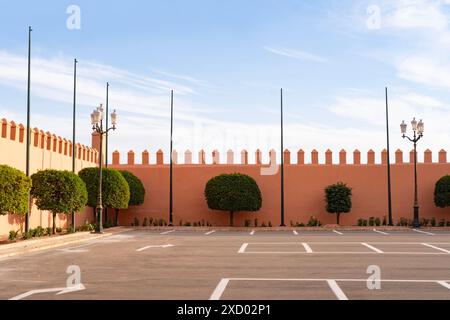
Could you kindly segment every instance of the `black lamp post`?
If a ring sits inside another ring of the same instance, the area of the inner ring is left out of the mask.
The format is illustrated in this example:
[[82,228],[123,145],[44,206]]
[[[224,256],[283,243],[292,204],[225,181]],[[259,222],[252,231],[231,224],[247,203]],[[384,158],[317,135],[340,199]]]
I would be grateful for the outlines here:
[[117,122],[117,115],[115,110],[111,115],[111,119],[112,127],[105,130],[103,128],[103,123],[104,111],[102,103],[91,115],[91,119],[92,127],[93,131],[99,134],[100,138],[99,163],[99,182],[97,206],[96,209],[97,209],[98,223],[96,229],[96,233],[103,233],[102,216],[103,207],[102,198],[102,167],[103,141],[103,135],[107,134],[111,130],[115,130]]
[[417,174],[417,142],[423,137],[424,129],[424,125],[423,121],[417,122],[415,118],[411,122],[413,133],[413,138],[408,137],[406,134],[407,129],[407,125],[404,120],[401,125],[401,129],[402,137],[407,139],[414,143],[414,147],[414,213],[413,228],[420,228],[419,215],[418,193]]

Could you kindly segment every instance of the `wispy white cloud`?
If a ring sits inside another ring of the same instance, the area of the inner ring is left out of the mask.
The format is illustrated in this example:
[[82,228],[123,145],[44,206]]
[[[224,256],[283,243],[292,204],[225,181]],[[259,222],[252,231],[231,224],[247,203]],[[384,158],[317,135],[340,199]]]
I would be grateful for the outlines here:
[[326,63],[327,61],[328,60],[319,55],[304,51],[294,49],[280,48],[266,46],[262,48],[271,53],[287,57],[294,59],[302,60],[311,61],[319,63]]

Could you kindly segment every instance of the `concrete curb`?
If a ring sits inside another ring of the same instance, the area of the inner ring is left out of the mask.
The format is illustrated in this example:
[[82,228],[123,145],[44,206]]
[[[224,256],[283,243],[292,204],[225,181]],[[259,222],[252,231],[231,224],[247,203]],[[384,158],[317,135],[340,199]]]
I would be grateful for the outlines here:
[[[76,244],[107,237],[111,236],[115,234],[124,232],[129,231],[129,228],[116,227],[109,229],[103,234],[96,234],[88,232],[82,232],[63,236],[55,238],[47,238],[30,240],[17,243],[8,244],[0,246],[0,260],[3,259],[16,256],[60,247],[72,244]],[[3,254],[1,252],[9,249],[13,249],[15,248],[19,248],[15,251]],[[72,239],[77,238],[79,239]],[[64,241],[57,241],[62,240]]]
[[[260,231],[300,231],[330,231],[334,230],[341,231],[373,231],[373,229],[381,231],[410,231],[414,228],[408,227],[373,226],[369,227],[347,226],[301,227],[252,227],[190,227],[172,226],[174,227],[165,226],[163,227],[128,227],[130,231],[168,231],[172,230],[181,231],[213,231],[211,230],[220,231],[247,231],[249,232],[254,230],[259,232]],[[419,230],[450,231],[450,227],[423,227]]]

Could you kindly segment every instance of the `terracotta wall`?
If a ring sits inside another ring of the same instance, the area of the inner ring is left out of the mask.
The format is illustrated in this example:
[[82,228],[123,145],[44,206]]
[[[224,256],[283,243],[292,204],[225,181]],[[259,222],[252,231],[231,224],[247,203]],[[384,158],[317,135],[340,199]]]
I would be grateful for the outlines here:
[[[316,216],[325,224],[335,223],[335,216],[325,212],[324,187],[339,181],[347,182],[353,189],[353,208],[351,213],[341,215],[341,225],[356,225],[358,218],[381,217],[387,215],[387,154],[385,150],[381,152],[381,163],[375,163],[375,151],[369,150],[366,162],[361,164],[361,153],[355,149],[351,162],[343,149],[339,154],[339,164],[333,164],[332,151],[325,152],[324,163],[319,163],[319,153],[314,149],[311,154],[311,162],[306,164],[304,151],[299,150],[296,164],[291,164],[291,155],[289,151],[285,151],[285,217],[287,226],[292,222],[306,223],[311,216]],[[229,151],[226,156],[226,164],[220,164],[220,157],[218,151],[213,151],[211,164],[206,164],[206,155],[204,151],[199,151],[198,164],[193,164],[191,151],[185,152],[185,164],[174,165],[174,223],[199,221],[203,219],[215,225],[228,225],[228,214],[209,210],[204,199],[204,186],[210,178],[223,173],[243,173],[252,176],[258,183],[262,192],[263,200],[262,209],[257,213],[238,213],[235,218],[236,225],[243,225],[246,219],[258,219],[259,223],[270,222],[275,226],[280,224],[280,174],[275,166],[261,164],[261,150],[255,153],[256,164],[248,164],[248,152],[244,151],[240,154],[239,164],[235,164],[235,154]],[[156,155],[151,155],[145,150],[142,155],[142,164],[137,162],[134,152],[130,151],[127,155],[127,164],[120,164],[120,155],[117,151],[113,153],[113,168],[132,171],[143,181],[147,192],[144,205],[121,211],[119,220],[122,225],[130,225],[136,216],[142,224],[144,217],[162,218],[168,221],[169,201],[169,166],[163,163],[163,151],[158,151]],[[420,212],[422,217],[450,220],[450,208],[444,209],[435,208],[433,200],[434,185],[439,178],[446,174],[450,174],[450,164],[445,151],[441,150],[438,155],[438,162],[433,164],[431,151],[427,150],[424,155],[424,163],[418,163]],[[413,192],[413,177],[412,152],[406,160],[402,151],[397,150],[392,168],[392,183],[393,213],[395,222],[401,217],[412,219]],[[271,162],[275,163],[275,152],[271,151],[270,156]],[[178,153],[174,152],[174,161],[179,164]],[[152,157],[156,157],[156,164],[151,164]]]
[[[43,169],[72,170],[72,142],[56,135],[35,128],[31,130],[30,163],[30,170],[31,174]],[[26,128],[21,124],[17,124],[3,119],[1,120],[0,143],[0,164],[5,164],[16,168],[25,172],[26,164]],[[76,172],[86,167],[96,166],[98,156],[98,152],[94,149],[77,143],[76,148]],[[12,215],[0,216],[0,238],[7,236],[10,230],[23,230],[24,225],[24,221],[23,217]],[[50,227],[52,224],[52,218],[50,213],[39,211],[34,205],[30,217],[30,227],[34,228],[40,225],[43,227]],[[77,219],[78,225],[87,220],[91,220],[92,216],[92,210],[87,210],[78,214]],[[65,215],[58,215],[57,225],[61,227],[66,227],[67,221]]]

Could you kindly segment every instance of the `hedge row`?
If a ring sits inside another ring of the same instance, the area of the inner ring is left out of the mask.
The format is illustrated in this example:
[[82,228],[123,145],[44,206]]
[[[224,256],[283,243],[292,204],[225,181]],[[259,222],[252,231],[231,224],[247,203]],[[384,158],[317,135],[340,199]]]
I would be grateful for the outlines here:
[[[51,212],[53,216],[53,234],[56,230],[55,221],[57,213],[70,214],[81,210],[87,205],[96,208],[98,197],[98,168],[87,168],[80,171],[78,175],[68,171],[48,170],[39,171],[29,178],[21,171],[5,165],[0,165],[0,214],[26,214],[28,208],[29,194],[35,199],[35,203],[38,209]],[[143,184],[136,176],[129,172],[109,169],[104,169],[102,179],[102,197],[104,207],[116,209],[124,209],[131,205],[142,205],[145,197],[145,190]]]

